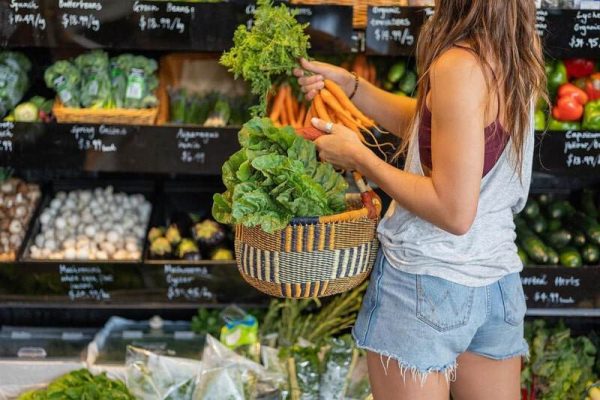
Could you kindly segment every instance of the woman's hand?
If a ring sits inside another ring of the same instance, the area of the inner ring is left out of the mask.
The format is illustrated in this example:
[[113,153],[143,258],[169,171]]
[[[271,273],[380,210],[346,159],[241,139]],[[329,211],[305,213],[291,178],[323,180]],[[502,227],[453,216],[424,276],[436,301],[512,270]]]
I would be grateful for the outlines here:
[[[324,80],[327,79],[336,83],[345,91],[346,95],[350,95],[354,87],[355,78],[351,73],[344,69],[330,64],[314,61],[310,62],[302,58],[300,61],[302,68],[298,68],[294,69],[294,74],[297,78],[303,92],[305,93],[308,100],[312,100],[320,90],[324,88]],[[314,75],[306,74],[307,71]]]
[[319,156],[322,161],[328,162],[339,168],[349,170],[358,170],[358,164],[362,157],[365,158],[367,149],[360,140],[355,132],[344,126],[339,124],[334,124],[328,133],[328,123],[318,118],[313,118],[311,121],[314,127],[326,133],[318,138],[314,142],[319,152]]

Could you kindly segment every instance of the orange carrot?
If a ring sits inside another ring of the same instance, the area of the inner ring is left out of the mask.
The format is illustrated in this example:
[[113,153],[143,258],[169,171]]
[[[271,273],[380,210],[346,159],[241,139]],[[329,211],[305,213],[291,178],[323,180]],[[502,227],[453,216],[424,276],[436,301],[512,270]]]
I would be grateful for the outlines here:
[[[351,115],[357,118],[359,122],[367,128],[375,127],[374,121],[365,116],[348,98],[342,89],[338,85],[333,82],[329,80],[325,80],[325,85],[326,89],[322,91],[323,99],[326,100],[330,94],[337,102],[342,110],[347,112]],[[333,107],[335,105],[329,105]],[[327,93],[324,91],[327,90]]]
[[299,107],[299,111],[297,117],[297,123],[300,127],[304,123],[307,112],[306,106],[303,104]]
[[293,100],[292,98],[291,87],[287,86],[286,85],[285,105],[286,113],[287,111],[288,123],[290,125],[294,125],[295,123],[295,114],[293,110],[293,106],[292,104]]
[[278,121],[280,118],[283,108],[284,93],[282,88],[280,88],[275,97],[273,103],[271,110],[270,119],[273,121]]
[[306,114],[306,116],[304,120],[304,125],[302,126],[307,127],[312,126],[312,121],[311,123],[312,118],[316,116],[315,112],[314,111],[314,102],[309,108]]
[[329,110],[330,109],[333,113],[337,113],[340,118],[342,114],[351,120],[351,114],[345,109],[342,106],[335,96],[327,89],[321,89],[320,95],[323,101]]
[[313,106],[314,106],[317,117],[327,122],[331,122],[332,121],[326,108],[322,96],[321,98],[321,93],[318,93],[313,100]]

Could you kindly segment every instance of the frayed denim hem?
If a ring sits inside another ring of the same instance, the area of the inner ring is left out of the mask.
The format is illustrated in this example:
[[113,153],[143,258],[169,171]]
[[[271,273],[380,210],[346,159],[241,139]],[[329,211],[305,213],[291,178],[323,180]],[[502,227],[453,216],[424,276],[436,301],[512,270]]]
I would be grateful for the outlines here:
[[468,352],[490,359],[496,361],[503,361],[518,357],[522,358],[526,362],[528,362],[530,358],[530,354],[529,349],[525,349],[508,355],[502,356],[494,356],[489,354],[473,351],[467,350]]
[[443,374],[448,384],[456,380],[456,370],[458,365],[456,361],[447,365],[440,367],[432,367],[424,369],[411,365],[402,360],[396,356],[388,353],[365,345],[361,343],[352,331],[352,335],[358,348],[379,354],[381,362],[386,377],[388,374],[390,360],[397,362],[402,377],[405,383],[406,381],[406,376],[409,371],[413,381],[419,380],[422,386],[424,386],[428,377],[432,373],[438,373]]

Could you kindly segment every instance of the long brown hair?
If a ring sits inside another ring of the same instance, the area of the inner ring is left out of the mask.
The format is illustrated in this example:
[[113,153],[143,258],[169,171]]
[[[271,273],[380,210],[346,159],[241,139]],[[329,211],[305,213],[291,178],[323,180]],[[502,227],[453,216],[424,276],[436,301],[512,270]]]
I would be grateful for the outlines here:
[[[488,90],[488,103],[498,92],[503,93],[506,99],[503,104],[505,117],[503,127],[512,140],[515,167],[520,175],[523,156],[523,149],[530,122],[530,114],[531,100],[540,97],[546,99],[546,78],[541,44],[535,28],[536,8],[533,0],[437,0],[434,14],[422,28],[417,47],[417,67],[421,76],[418,87],[417,113],[410,128],[412,133],[418,117],[425,103],[430,87],[429,71],[437,58],[456,44],[466,44],[473,49],[484,69],[492,70],[492,74],[485,73]],[[402,150],[407,150],[407,143]]]

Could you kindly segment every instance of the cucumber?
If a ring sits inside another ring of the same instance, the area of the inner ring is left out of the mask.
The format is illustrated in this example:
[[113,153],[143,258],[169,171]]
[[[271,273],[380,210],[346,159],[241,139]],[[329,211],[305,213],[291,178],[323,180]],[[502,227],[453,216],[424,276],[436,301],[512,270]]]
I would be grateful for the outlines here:
[[537,218],[540,213],[540,209],[539,205],[536,200],[530,199],[529,199],[523,211],[523,213],[527,218],[532,219]]
[[515,226],[517,231],[528,231],[529,229],[529,227],[527,223],[524,219],[519,216],[516,216],[514,219]]
[[574,226],[583,231],[592,243],[599,245],[600,243],[600,225],[596,219],[589,217],[582,213],[578,212],[573,215],[570,219]]
[[589,217],[594,218],[598,218],[599,214],[594,199],[595,195],[593,191],[587,189],[583,191],[581,201],[581,206],[584,213]]
[[582,266],[582,258],[580,254],[576,249],[572,248],[567,248],[562,250],[559,257],[561,265],[565,267],[572,268],[577,268]]
[[546,252],[546,247],[542,241],[536,236],[532,234],[521,238],[521,243],[522,247],[525,251],[530,259],[535,263],[540,264],[545,264],[548,260],[548,256]]
[[413,93],[416,88],[417,84],[417,77],[416,73],[412,71],[408,71],[402,78],[399,83],[398,89],[408,95],[414,94]]
[[548,207],[548,213],[551,218],[560,219],[570,215],[574,212],[573,206],[566,200],[558,201],[551,203]]
[[561,221],[558,219],[549,219],[548,222],[547,232],[553,232],[557,231],[561,229],[562,225]]
[[558,265],[560,261],[559,255],[554,249],[550,247],[546,247],[546,251],[548,256],[548,259],[547,264],[552,265]]
[[518,255],[522,262],[523,266],[525,266],[529,265],[529,259],[526,252],[521,248],[519,246],[518,251]]
[[532,220],[531,229],[537,234],[541,234],[545,232],[547,230],[548,224],[546,220],[543,216],[540,215]]
[[538,196],[538,203],[542,206],[548,206],[553,200],[553,196],[550,194],[542,194]]
[[406,72],[406,64],[404,61],[400,61],[392,66],[388,73],[387,79],[392,83],[398,83],[402,77],[403,77]]
[[597,265],[600,258],[600,248],[593,244],[586,244],[581,250],[582,259],[585,264],[590,265]]
[[554,248],[559,249],[559,250],[567,246],[571,242],[572,238],[572,233],[565,229],[560,229],[553,232],[547,232],[544,238],[548,244]]

